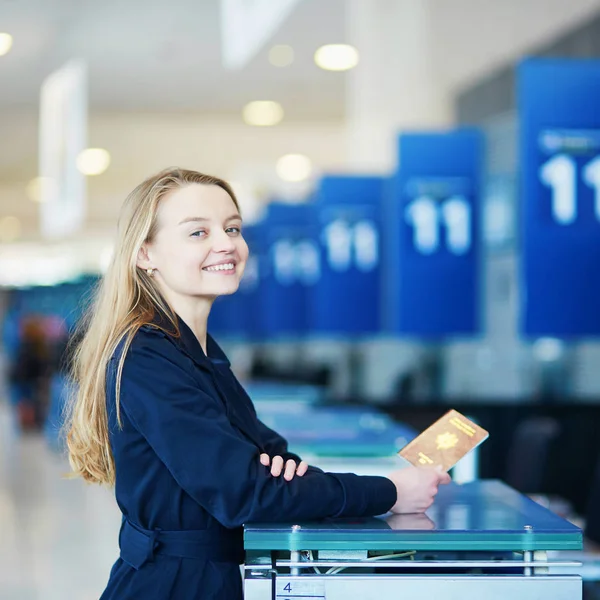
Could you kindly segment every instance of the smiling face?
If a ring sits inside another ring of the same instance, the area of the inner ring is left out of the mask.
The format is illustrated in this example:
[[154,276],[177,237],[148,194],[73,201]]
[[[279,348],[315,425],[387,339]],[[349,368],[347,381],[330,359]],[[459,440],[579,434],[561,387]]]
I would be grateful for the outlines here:
[[238,288],[248,256],[248,248],[241,232],[242,221],[235,203],[225,190],[215,185],[192,184],[172,192],[160,202],[157,213],[156,233],[150,241],[145,243],[137,265],[144,269],[152,268],[157,283],[169,301],[176,304],[178,299],[203,298],[212,300],[218,296],[234,293]]

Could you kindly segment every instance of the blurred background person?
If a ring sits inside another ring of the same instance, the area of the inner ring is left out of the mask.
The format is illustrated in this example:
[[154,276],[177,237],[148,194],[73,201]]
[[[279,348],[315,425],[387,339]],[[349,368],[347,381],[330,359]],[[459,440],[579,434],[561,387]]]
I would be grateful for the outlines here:
[[24,430],[33,429],[39,429],[42,425],[46,415],[48,403],[48,383],[50,371],[50,349],[46,338],[42,320],[38,317],[30,316],[22,322],[20,339],[11,363],[9,365],[9,378],[13,399],[13,404],[17,412],[20,425]]

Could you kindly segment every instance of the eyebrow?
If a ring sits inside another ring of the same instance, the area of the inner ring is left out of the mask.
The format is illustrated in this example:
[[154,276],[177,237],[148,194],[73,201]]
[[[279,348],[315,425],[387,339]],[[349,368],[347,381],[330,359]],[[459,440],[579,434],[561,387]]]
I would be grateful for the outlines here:
[[[206,222],[211,220],[203,217],[187,217],[178,224],[181,225],[192,222]],[[224,223],[234,220],[241,220],[241,216],[238,214],[234,214],[225,219]]]

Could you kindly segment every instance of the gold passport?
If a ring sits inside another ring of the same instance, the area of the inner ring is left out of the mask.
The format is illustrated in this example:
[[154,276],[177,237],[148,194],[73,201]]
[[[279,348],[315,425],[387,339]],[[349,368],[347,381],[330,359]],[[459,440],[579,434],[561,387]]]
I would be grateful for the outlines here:
[[443,416],[400,450],[398,454],[416,466],[434,466],[441,465],[445,472],[452,467],[464,456],[488,438],[488,432],[455,410],[451,410]]

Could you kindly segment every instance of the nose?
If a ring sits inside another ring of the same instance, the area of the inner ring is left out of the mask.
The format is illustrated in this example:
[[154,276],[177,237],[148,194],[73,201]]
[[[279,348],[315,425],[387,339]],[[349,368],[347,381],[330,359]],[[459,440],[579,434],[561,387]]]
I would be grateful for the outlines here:
[[213,238],[213,251],[220,253],[232,253],[235,249],[235,244],[233,239],[224,231],[218,231]]

